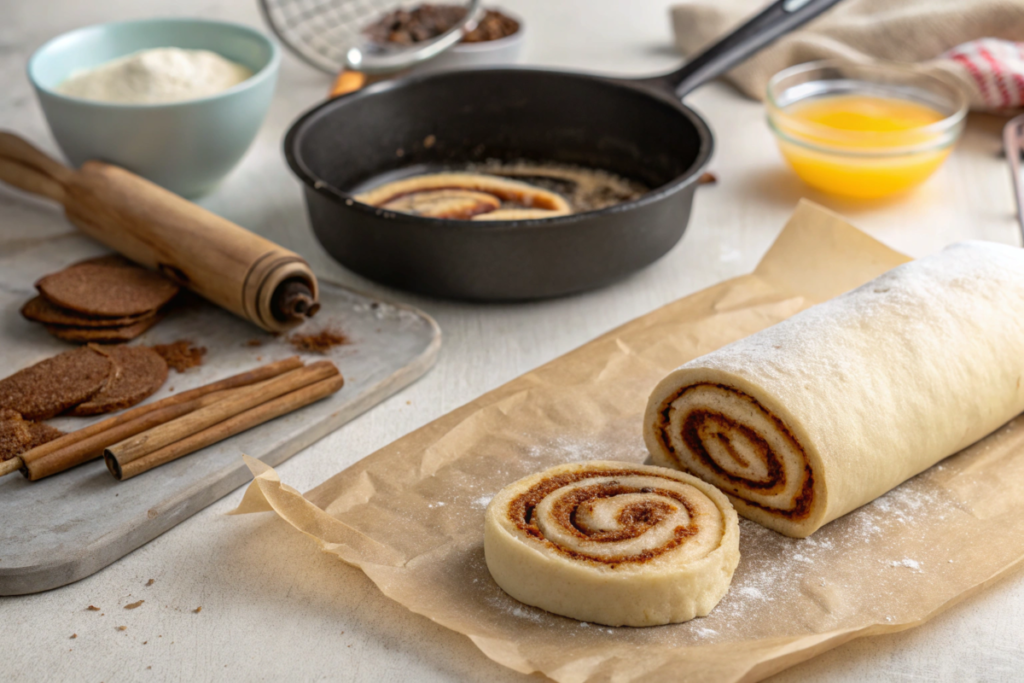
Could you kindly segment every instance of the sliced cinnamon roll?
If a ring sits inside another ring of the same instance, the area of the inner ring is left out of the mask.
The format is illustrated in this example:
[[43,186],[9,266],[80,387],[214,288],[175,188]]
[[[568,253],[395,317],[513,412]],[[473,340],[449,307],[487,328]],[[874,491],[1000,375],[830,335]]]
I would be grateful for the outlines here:
[[573,211],[567,200],[558,194],[526,183],[476,173],[437,173],[394,181],[354,197],[359,201],[373,206],[425,216],[449,218],[479,218],[501,208],[539,212],[529,217],[550,217],[569,214]]
[[488,569],[498,585],[517,600],[563,616],[613,626],[644,626],[677,623],[708,614],[726,593],[738,561],[738,518],[727,498],[712,486],[676,470],[617,462],[595,461],[558,466],[521,480],[503,489],[491,502],[486,513],[484,546]]
[[798,531],[815,523],[816,504],[824,497],[820,480],[817,489],[811,460],[798,439],[778,415],[736,385],[712,374],[711,381],[700,381],[702,373],[694,373],[685,379],[677,376],[659,386],[648,408],[645,436],[655,464],[683,470],[713,484],[731,497],[741,514],[778,531],[794,536],[807,535]]

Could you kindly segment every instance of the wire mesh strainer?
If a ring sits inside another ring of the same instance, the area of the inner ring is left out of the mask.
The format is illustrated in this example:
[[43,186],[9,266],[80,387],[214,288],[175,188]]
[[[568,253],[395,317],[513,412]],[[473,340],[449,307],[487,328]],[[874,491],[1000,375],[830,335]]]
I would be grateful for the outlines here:
[[[444,0],[445,4],[466,6],[466,22],[430,41],[426,41],[405,49],[375,50],[368,54],[366,38],[362,34],[363,29],[387,13],[399,9],[408,9],[423,4],[422,0],[259,0],[262,12],[271,29],[285,46],[304,61],[325,72],[336,74],[345,68],[356,68],[369,73],[401,70],[416,63],[432,57],[458,42],[464,27],[475,19],[480,0]],[[353,54],[356,62],[362,60],[362,64],[353,64]]]

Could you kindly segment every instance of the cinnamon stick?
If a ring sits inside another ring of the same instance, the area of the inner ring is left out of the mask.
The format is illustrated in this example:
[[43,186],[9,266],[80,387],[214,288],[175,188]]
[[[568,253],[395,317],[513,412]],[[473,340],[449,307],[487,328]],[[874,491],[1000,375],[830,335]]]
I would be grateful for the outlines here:
[[180,440],[127,463],[120,462],[108,450],[104,457],[109,471],[119,480],[123,481],[180,457],[193,453],[201,449],[317,401],[340,390],[345,382],[341,375],[336,375],[310,384],[244,411],[219,423],[190,435]]
[[45,457],[26,464],[29,480],[34,481],[61,471],[80,462],[97,458],[101,456],[105,447],[126,439],[218,401],[234,393],[247,390],[248,386],[222,390],[204,395],[185,402],[167,406],[144,414],[134,419],[114,426],[70,445]]
[[20,456],[4,462],[0,468],[0,477],[19,468],[29,480],[33,481],[101,456],[104,447],[130,436],[124,432],[117,440],[97,439],[81,446],[76,445],[153,412],[180,405],[217,392],[249,385],[272,378],[302,366],[302,362],[296,355],[280,361],[273,362],[179,394],[137,407],[70,433],[28,451]]
[[259,405],[312,383],[337,375],[339,371],[333,363],[325,360],[313,363],[275,378],[264,385],[249,387],[210,405],[109,446],[103,451],[108,463],[113,459],[122,468],[129,463]]
[[21,467],[21,458],[16,456],[16,457],[6,460],[0,462],[0,477],[4,476],[17,470]]

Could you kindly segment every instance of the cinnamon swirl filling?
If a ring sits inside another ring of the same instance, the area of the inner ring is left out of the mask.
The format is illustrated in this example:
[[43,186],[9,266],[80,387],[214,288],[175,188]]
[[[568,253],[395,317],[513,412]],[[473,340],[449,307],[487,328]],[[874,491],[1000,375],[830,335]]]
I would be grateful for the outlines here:
[[485,515],[484,550],[488,568],[496,583],[515,599],[562,615],[603,624],[641,626],[679,622],[707,614],[725,594],[739,559],[737,515],[725,495],[710,485],[690,475],[672,469],[609,461],[593,461],[556,466],[509,485],[493,498]]
[[554,217],[571,213],[572,208],[567,200],[559,194],[527,183],[476,173],[437,173],[394,181],[355,196],[358,201],[380,208],[427,217],[466,220],[510,220]]
[[509,517],[521,531],[559,553],[579,560],[612,565],[648,562],[694,539],[692,553],[706,552],[715,545],[721,534],[720,513],[712,502],[701,492],[670,477],[625,470],[597,470],[561,474],[545,479],[511,501],[508,510]]
[[695,475],[748,504],[790,520],[800,520],[809,516],[814,500],[814,477],[806,453],[782,420],[749,395],[735,388],[719,384],[699,383],[685,387],[661,403],[655,433],[669,464]]
[[514,500],[509,507],[509,515],[518,527],[529,536],[546,542],[550,548],[574,558],[610,564],[629,562],[646,562],[679,546],[699,534],[702,518],[714,510],[710,501],[696,490],[669,477],[639,476],[635,472],[623,471],[577,472],[555,476],[536,485]]

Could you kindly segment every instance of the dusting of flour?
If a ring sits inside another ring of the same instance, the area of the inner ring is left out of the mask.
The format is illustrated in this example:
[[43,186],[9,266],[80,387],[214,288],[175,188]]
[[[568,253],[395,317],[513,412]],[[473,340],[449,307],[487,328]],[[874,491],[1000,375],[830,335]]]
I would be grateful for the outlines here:
[[[811,630],[822,632],[847,624],[852,609],[864,623],[896,623],[892,615],[893,601],[906,592],[909,582],[926,581],[928,574],[926,563],[907,554],[904,541],[924,542],[919,526],[924,515],[940,523],[957,513],[957,504],[929,482],[929,477],[941,474],[946,464],[939,464],[926,474],[914,478],[871,503],[817,531],[812,537],[801,539],[788,538],[742,518],[740,522],[741,560],[728,594],[708,616],[687,623],[647,629],[614,628],[567,619],[521,603],[504,593],[488,576],[481,547],[462,568],[474,579],[458,581],[461,591],[468,586],[498,619],[510,619],[520,628],[544,634],[544,638],[610,638],[609,642],[672,646],[703,645],[779,637]],[[522,471],[510,471],[501,476],[511,480],[555,463],[597,459],[639,461],[644,458],[643,442],[631,436],[616,438],[614,430],[601,436],[566,437],[521,444]],[[469,487],[460,504],[475,514],[489,503],[493,492]]]

